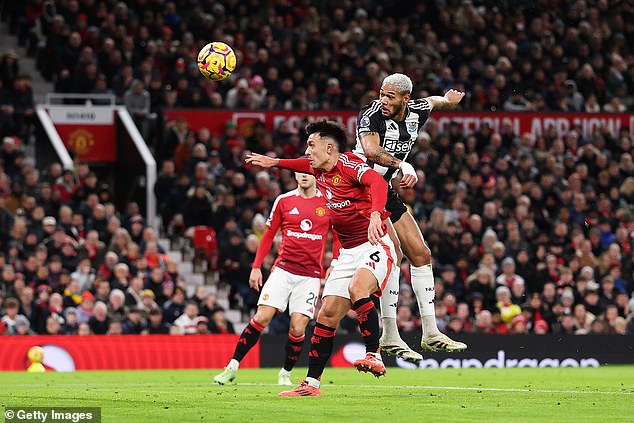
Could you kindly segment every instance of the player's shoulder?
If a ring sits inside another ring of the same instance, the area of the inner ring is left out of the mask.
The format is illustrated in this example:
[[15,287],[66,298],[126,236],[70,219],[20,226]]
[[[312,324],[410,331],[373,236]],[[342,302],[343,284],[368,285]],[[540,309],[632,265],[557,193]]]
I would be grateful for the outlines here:
[[371,101],[362,107],[361,110],[362,113],[367,112],[372,112],[374,108],[376,108],[378,105],[380,108],[380,100],[378,99],[376,99]]
[[380,111],[380,100],[376,99],[367,104],[361,108],[359,115],[360,118],[365,117],[372,118],[381,116]]
[[365,164],[365,161],[359,156],[353,152],[345,152],[341,154],[340,161],[343,164],[350,163]]
[[295,189],[282,194],[281,194],[276,197],[274,206],[278,206],[294,199],[298,196],[298,191],[299,190]]
[[354,176],[362,167],[367,166],[367,163],[360,157],[356,154],[352,152],[344,152],[340,157],[338,163],[339,167],[344,171],[351,172]]
[[408,102],[408,107],[413,110],[420,111],[430,111],[432,110],[432,106],[430,102],[425,98],[420,98],[418,99],[413,99]]
[[281,200],[286,199],[290,199],[296,197],[298,194],[298,189],[294,189],[284,193],[278,195],[277,199]]

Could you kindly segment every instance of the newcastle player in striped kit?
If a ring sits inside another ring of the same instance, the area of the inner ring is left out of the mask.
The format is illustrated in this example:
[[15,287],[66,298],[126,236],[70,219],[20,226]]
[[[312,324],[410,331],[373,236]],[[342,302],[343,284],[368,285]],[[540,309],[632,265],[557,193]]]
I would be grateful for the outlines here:
[[[400,172],[402,176],[400,183],[401,188],[410,189],[414,187],[418,179],[415,169],[406,160],[418,136],[418,131],[424,124],[433,109],[457,105],[465,95],[462,91],[450,90],[443,96],[434,96],[411,100],[412,82],[406,75],[396,73],[386,77],[382,84],[379,97],[361,110],[357,124],[357,141],[354,153],[364,158],[389,183]],[[452,340],[438,330],[435,315],[434,299],[435,295],[431,253],[416,222],[394,189],[389,185],[386,210],[391,213],[390,218],[397,233],[404,255],[408,258],[411,269],[411,283],[419,306],[423,327],[421,346],[424,351],[439,351],[454,352],[463,351],[467,348],[466,344]],[[416,361],[414,354],[423,359],[408,347],[400,338],[396,324],[396,305],[398,297],[398,274],[394,273],[381,298],[382,319],[384,328],[381,340],[381,350],[389,354],[398,356],[409,361]]]

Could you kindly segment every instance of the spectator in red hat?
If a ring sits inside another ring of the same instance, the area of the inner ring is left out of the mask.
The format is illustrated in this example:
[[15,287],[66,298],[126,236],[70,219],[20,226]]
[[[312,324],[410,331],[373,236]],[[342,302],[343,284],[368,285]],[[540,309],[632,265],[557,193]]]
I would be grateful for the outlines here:
[[513,318],[511,324],[511,334],[526,334],[528,333],[527,322],[526,318],[521,314],[519,314],[514,317]]
[[87,323],[93,314],[94,300],[94,295],[89,291],[84,291],[81,297],[82,299],[80,308],[77,311],[77,319],[78,323]]
[[536,320],[533,326],[533,332],[538,335],[543,335],[547,333],[548,333],[549,329],[548,323],[544,320]]

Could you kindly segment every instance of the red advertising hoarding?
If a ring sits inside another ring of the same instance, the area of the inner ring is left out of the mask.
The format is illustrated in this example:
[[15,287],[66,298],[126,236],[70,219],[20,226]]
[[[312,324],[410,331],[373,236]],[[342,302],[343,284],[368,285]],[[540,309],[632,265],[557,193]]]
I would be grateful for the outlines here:
[[114,109],[110,107],[62,106],[48,106],[48,112],[59,134],[67,149],[73,152],[84,162],[116,162],[117,158],[116,139],[116,129],[114,119]]
[[[580,113],[511,113],[503,112],[497,113],[433,112],[431,117],[437,121],[441,130],[445,130],[451,122],[456,122],[462,129],[464,133],[470,133],[478,129],[485,122],[496,131],[500,131],[504,125],[510,125],[515,134],[530,133],[535,136],[539,136],[552,126],[556,129],[560,137],[578,124],[584,136],[588,137],[597,130],[604,127],[615,136],[621,128],[627,128],[634,134],[634,114],[618,114],[600,113],[596,114]],[[269,130],[274,130],[282,121],[287,121],[292,128],[300,128],[305,119],[312,120],[323,118],[333,119],[341,122],[352,134],[356,128],[357,112],[351,111],[254,111],[232,110],[186,110],[170,109],[165,112],[166,118],[170,121],[182,116],[194,131],[204,127],[215,133],[223,133],[225,124],[230,121],[236,124],[241,135],[249,135],[254,122],[262,121]]]
[[[43,365],[49,370],[63,371],[86,370],[155,369],[214,368],[223,368],[233,354],[238,337],[237,335],[195,335],[187,336],[165,335],[109,335],[105,336],[3,336],[0,345],[0,371],[25,371],[31,363],[27,357],[28,350],[34,346],[41,346],[44,351]],[[259,367],[260,359],[260,347],[258,343],[241,362],[241,368]]]

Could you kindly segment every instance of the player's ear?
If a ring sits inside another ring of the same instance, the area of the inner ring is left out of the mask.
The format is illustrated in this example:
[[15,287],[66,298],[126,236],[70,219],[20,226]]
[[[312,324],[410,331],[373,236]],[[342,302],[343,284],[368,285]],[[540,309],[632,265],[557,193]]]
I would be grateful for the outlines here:
[[403,96],[404,102],[409,102],[411,98],[411,93],[405,93]]

